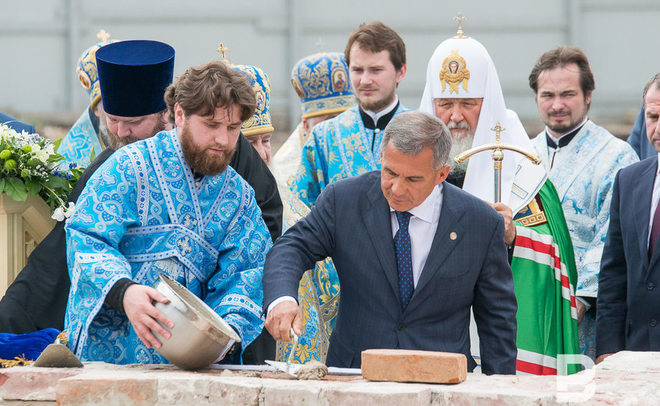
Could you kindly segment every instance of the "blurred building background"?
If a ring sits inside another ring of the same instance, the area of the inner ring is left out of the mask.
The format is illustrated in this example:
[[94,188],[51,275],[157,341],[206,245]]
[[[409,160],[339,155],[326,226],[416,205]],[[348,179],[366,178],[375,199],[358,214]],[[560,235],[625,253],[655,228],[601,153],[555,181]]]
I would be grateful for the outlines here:
[[42,131],[53,126],[68,129],[88,103],[87,95],[78,82],[75,66],[80,53],[97,41],[96,34],[101,29],[108,31],[113,39],[155,39],[171,44],[176,50],[175,74],[181,73],[188,66],[201,64],[220,55],[215,51],[221,41],[229,48],[228,57],[232,63],[259,65],[270,75],[273,91],[271,104],[275,126],[281,134],[287,134],[296,125],[300,113],[298,100],[290,85],[290,69],[298,59],[318,51],[343,51],[349,33],[363,21],[381,20],[399,33],[407,45],[408,74],[400,86],[399,94],[404,105],[417,109],[423,88],[428,59],[438,43],[457,32],[452,17],[460,11],[467,17],[463,31],[484,44],[492,56],[500,77],[507,106],[517,111],[531,135],[542,129],[527,77],[537,57],[545,51],[562,44],[581,47],[590,59],[596,82],[590,116],[619,136],[627,136],[641,104],[641,88],[651,76],[660,70],[660,54],[654,41],[660,37],[660,0],[565,0],[540,2],[521,0],[480,0],[455,2],[432,0],[401,1],[397,0],[364,1],[346,0],[323,2],[312,0],[255,0],[245,1],[211,0],[174,1],[166,0],[117,0],[104,2],[88,0],[1,0],[3,21],[0,28],[0,109],[32,123]]

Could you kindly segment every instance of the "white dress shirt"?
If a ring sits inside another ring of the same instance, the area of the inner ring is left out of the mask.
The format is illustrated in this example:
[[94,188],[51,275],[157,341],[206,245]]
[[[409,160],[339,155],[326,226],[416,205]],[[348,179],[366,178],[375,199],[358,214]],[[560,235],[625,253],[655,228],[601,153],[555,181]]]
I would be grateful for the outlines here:
[[[408,228],[411,240],[411,250],[414,286],[416,287],[422,271],[428,257],[437,228],[441,209],[443,196],[442,189],[443,185],[441,184],[436,186],[428,197],[420,205],[408,210],[411,216]],[[391,214],[392,236],[394,237],[399,228],[398,221],[394,209],[390,208]]]
[[[436,186],[426,199],[419,205],[407,211],[412,214],[409,224],[409,232],[411,239],[411,250],[414,286],[416,287],[422,271],[428,257],[437,228],[439,220],[443,197],[443,183]],[[296,299],[290,296],[283,296],[274,300],[268,307],[267,311],[269,312],[278,304],[284,301],[292,301],[297,303]],[[398,230],[399,226],[394,209],[390,208],[391,213],[392,239]]]

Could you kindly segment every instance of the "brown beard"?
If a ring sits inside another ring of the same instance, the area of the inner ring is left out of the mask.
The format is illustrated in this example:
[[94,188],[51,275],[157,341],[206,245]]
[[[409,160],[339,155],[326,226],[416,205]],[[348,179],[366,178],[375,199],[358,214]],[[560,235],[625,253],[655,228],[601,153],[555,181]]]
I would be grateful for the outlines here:
[[184,158],[195,174],[202,175],[216,175],[224,172],[229,164],[236,149],[236,144],[230,149],[223,146],[217,146],[225,151],[221,156],[217,156],[208,151],[208,148],[204,149],[193,142],[193,136],[186,122],[181,129],[181,146]]
[[[107,137],[110,147],[116,150],[124,146],[135,142],[144,139],[134,136],[120,137],[116,134],[112,133],[105,125],[107,132]],[[159,115],[158,119],[148,138],[166,129],[167,123],[164,119],[161,113],[155,113]]]
[[367,102],[359,97],[356,92],[355,96],[360,106],[364,110],[374,111],[379,111],[383,109],[393,102],[394,98],[392,97],[391,99],[385,98],[372,102]]

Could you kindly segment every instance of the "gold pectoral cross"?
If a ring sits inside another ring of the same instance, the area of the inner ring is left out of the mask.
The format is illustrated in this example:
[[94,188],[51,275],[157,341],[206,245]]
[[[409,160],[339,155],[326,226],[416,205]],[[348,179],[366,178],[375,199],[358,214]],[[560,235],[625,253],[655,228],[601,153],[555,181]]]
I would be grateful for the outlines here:
[[500,141],[501,133],[505,130],[498,121],[495,126],[490,130],[495,132],[496,141],[493,143],[484,144],[470,149],[461,153],[454,158],[455,162],[459,164],[474,155],[481,152],[489,150],[493,150],[492,154],[494,173],[494,202],[501,202],[501,178],[502,162],[504,158],[504,154],[503,150],[508,150],[516,152],[522,155],[536,165],[541,164],[541,159],[535,154],[527,151],[515,145],[505,144]]

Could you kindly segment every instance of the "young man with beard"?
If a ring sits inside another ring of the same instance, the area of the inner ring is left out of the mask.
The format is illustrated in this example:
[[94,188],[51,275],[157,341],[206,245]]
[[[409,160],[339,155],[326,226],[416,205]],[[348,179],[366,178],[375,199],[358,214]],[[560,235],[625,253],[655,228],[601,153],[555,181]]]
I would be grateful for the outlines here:
[[608,227],[613,184],[618,170],[638,161],[637,155],[630,146],[590,120],[588,115],[595,83],[586,55],[578,48],[562,46],[546,52],[539,57],[529,76],[529,84],[535,94],[539,114],[546,126],[545,130],[535,137],[532,142],[557,190],[572,240],[578,276],[576,288],[579,336],[581,352],[595,359],[596,353],[595,343],[596,299],[598,291],[598,276]]
[[396,31],[378,21],[359,26],[350,36],[344,52],[352,87],[359,105],[351,108],[334,118],[321,123],[313,129],[303,148],[301,164],[291,187],[304,203],[311,207],[315,204],[316,199],[327,185],[336,181],[370,171],[380,169],[379,153],[384,129],[394,115],[407,110],[399,102],[395,89],[407,73],[405,44]]
[[[70,202],[75,202],[91,176],[118,148],[133,141],[151,137],[162,129],[168,129],[172,127],[166,120],[174,116],[174,109],[169,114],[163,97],[165,90],[172,81],[174,62],[174,49],[168,45],[154,41],[124,41],[109,45],[109,50],[117,49],[108,54],[105,46],[95,55],[99,61],[99,89],[103,88],[102,104],[113,120],[106,125],[106,120],[101,120],[100,125],[108,129],[110,147],[101,152],[83,174],[69,197]],[[47,328],[63,329],[70,284],[67,268],[64,222],[60,222],[32,252],[25,267],[10,286],[0,302],[0,332],[19,334],[28,333]],[[280,235],[282,207],[275,180],[248,141],[241,134],[236,143],[236,152],[232,157],[230,165],[254,188],[257,202],[273,239]],[[244,358],[245,363],[262,363],[260,356],[251,357],[248,353]],[[126,100],[134,100],[133,104],[126,106]],[[123,73],[120,77],[116,73],[121,67]]]
[[[557,195],[542,166],[535,166],[518,154],[505,150],[502,172],[501,194],[503,202],[490,204],[505,218],[505,241],[508,246],[518,306],[517,357],[517,371],[522,373],[545,374],[557,373],[557,356],[563,354],[576,354],[578,349],[573,289],[576,279],[572,248],[566,224]],[[453,160],[456,155],[470,148],[495,141],[494,127],[498,124],[502,127],[502,142],[518,146],[527,151],[533,151],[530,141],[515,112],[506,109],[495,66],[483,45],[472,38],[458,36],[440,43],[428,63],[427,81],[419,110],[434,114],[449,126],[454,143],[449,164],[453,167],[447,181],[491,203],[494,198],[492,153],[483,152],[470,158],[468,165],[456,165]],[[473,340],[472,351],[478,354],[477,333],[474,329],[471,335]],[[577,365],[569,365],[567,373],[577,371]]]
[[229,165],[243,121],[253,114],[256,103],[255,96],[246,78],[223,63],[215,61],[197,68],[189,68],[168,89],[165,97],[174,107],[175,129],[158,133],[154,137],[125,146],[114,153],[89,181],[78,200],[75,212],[67,223],[67,254],[72,282],[65,324],[70,337],[70,347],[81,360],[96,360],[114,363],[166,363],[165,359],[154,350],[162,345],[151,332],[156,331],[167,340],[171,335],[162,325],[172,328],[172,322],[153,306],[153,302],[167,302],[166,298],[152,287],[161,272],[165,272],[207,303],[238,332],[244,350],[261,331],[262,272],[266,254],[272,243],[250,186]]

